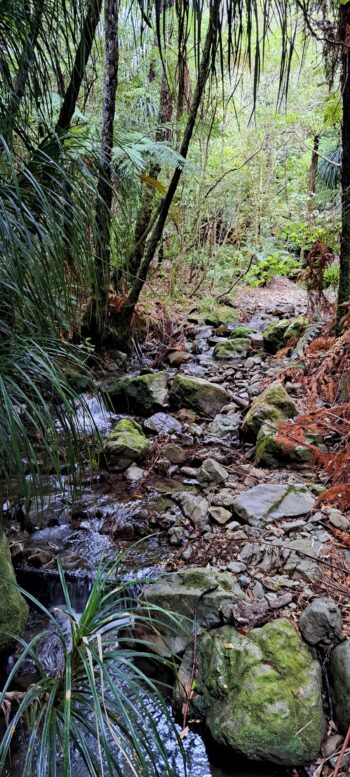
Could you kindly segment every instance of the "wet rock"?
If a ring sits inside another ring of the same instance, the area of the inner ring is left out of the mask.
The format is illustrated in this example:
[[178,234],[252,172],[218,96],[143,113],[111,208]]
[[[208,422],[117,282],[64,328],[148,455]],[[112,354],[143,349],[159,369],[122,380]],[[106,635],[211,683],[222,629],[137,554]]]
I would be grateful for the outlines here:
[[173,351],[167,355],[167,360],[170,366],[174,367],[178,367],[192,358],[190,354],[183,351]]
[[52,561],[54,557],[53,554],[48,551],[38,548],[33,550],[27,558],[28,564],[33,567],[39,568],[48,564]]
[[141,426],[133,420],[122,419],[115,427],[106,439],[104,446],[104,453],[110,465],[115,469],[121,471],[127,469],[129,465],[142,459],[146,456],[150,448],[150,443],[142,432]]
[[197,478],[199,482],[213,482],[219,484],[223,482],[228,479],[228,474],[226,470],[216,461],[212,458],[207,458],[202,464],[197,473]]
[[162,412],[160,412],[153,415],[144,421],[143,425],[146,430],[152,432],[156,434],[163,435],[180,434],[182,430],[181,423],[170,415]]
[[215,416],[214,420],[208,425],[208,433],[217,438],[226,438],[232,435],[237,435],[238,433],[241,421],[241,413],[225,414],[222,413]]
[[306,642],[313,646],[316,645],[327,646],[339,642],[342,626],[342,618],[341,613],[337,605],[332,599],[323,597],[316,599],[308,605],[300,617],[299,622],[299,627],[303,637]]
[[182,447],[174,443],[169,443],[163,447],[162,452],[166,459],[173,464],[183,464],[186,458],[186,455]]
[[250,339],[246,338],[239,338],[237,337],[219,342],[215,345],[213,357],[217,359],[227,360],[246,357],[250,346]]
[[219,413],[222,407],[227,404],[230,398],[228,392],[220,386],[203,379],[182,375],[177,375],[173,381],[170,391],[170,399],[173,404],[178,407],[188,407],[205,416],[213,417]]
[[195,494],[185,492],[178,494],[174,497],[179,504],[184,514],[196,529],[201,530],[207,525],[209,520],[208,513],[209,504],[207,500]]
[[340,730],[345,733],[350,725],[350,641],[346,640],[334,648],[331,653],[329,667],[330,671],[331,689],[334,704],[336,721]]
[[220,525],[224,525],[230,520],[232,516],[229,511],[222,507],[217,507],[213,506],[215,507],[210,507],[208,512],[210,516],[214,521]]
[[295,517],[308,514],[313,508],[315,504],[315,498],[307,488],[303,485],[281,484],[260,484],[248,490],[239,494],[234,498],[232,507],[234,514],[244,522],[252,526],[256,526],[262,523],[267,523],[278,520],[282,518]]
[[263,336],[264,345],[267,351],[273,354],[286,345],[288,341],[293,337],[299,338],[304,330],[308,323],[308,319],[304,316],[300,316],[292,319],[283,319],[276,322],[272,322],[268,327],[264,329]]
[[164,408],[168,403],[168,395],[167,384],[168,376],[166,371],[134,376],[127,376],[119,378],[111,383],[108,388],[108,393],[114,409],[118,412],[124,410],[141,414],[147,416],[159,409]]
[[297,415],[298,409],[294,401],[288,394],[280,381],[274,381],[271,385],[260,394],[254,401],[243,422],[242,429],[243,435],[248,439],[255,441],[261,427],[265,422],[269,422],[275,427],[284,421]]
[[[192,640],[192,623],[195,616],[199,627],[211,628],[221,623],[221,612],[224,605],[247,598],[230,574],[226,572],[219,572],[213,568],[194,568],[185,569],[165,576],[155,583],[148,586],[144,589],[142,600],[151,606],[166,610],[164,614],[156,611],[157,627],[163,636],[154,642],[157,652],[163,655],[175,654],[183,651]],[[176,613],[176,624],[167,613]]]
[[[294,766],[310,762],[318,755],[326,727],[322,705],[322,681],[320,664],[312,658],[310,651],[303,643],[291,623],[284,619],[278,619],[260,628],[253,629],[246,637],[227,625],[202,635],[198,639],[198,669],[193,705],[195,714],[202,714],[214,740],[253,760],[262,760],[288,766]],[[181,666],[177,692],[181,699],[181,686],[186,688],[191,662],[189,649]]]
[[132,483],[137,482],[142,479],[145,473],[145,471],[139,467],[132,465],[131,464],[125,472],[125,476],[126,480]]
[[[15,586],[16,580],[11,560],[11,557],[6,537],[2,532],[0,538],[0,653],[3,654],[9,653],[17,644],[15,638],[17,636],[21,636],[24,629],[28,614],[28,606],[25,600]],[[13,584],[6,583],[6,580]]]

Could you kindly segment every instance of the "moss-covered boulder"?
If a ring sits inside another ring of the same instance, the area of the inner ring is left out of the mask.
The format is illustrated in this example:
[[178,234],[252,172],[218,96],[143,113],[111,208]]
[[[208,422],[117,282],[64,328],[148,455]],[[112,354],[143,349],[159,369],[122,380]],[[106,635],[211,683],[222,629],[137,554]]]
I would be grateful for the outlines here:
[[106,439],[104,446],[104,453],[111,467],[118,470],[125,470],[129,465],[142,459],[147,455],[151,444],[143,433],[140,425],[133,420],[123,419],[117,423]]
[[213,307],[211,311],[206,310],[204,314],[204,320],[207,325],[211,325],[215,327],[222,325],[227,325],[234,322],[236,318],[237,314],[236,309],[228,306],[218,306],[215,304],[215,300],[213,300]]
[[290,319],[282,319],[276,322],[272,322],[269,326],[265,328],[263,335],[264,347],[268,352],[273,354],[285,346],[291,338],[299,338],[308,324],[309,322],[307,318],[302,316]]
[[216,343],[214,350],[214,357],[217,359],[221,359],[225,360],[229,359],[242,358],[246,357],[250,346],[250,339],[245,337],[236,337]]
[[252,334],[251,330],[248,326],[242,325],[237,325],[231,334],[231,338],[250,338]]
[[[231,627],[223,627],[204,634],[199,638],[197,660],[199,669],[196,681],[195,711],[204,713],[205,721],[214,740],[251,759],[262,760],[289,766],[311,762],[319,752],[326,725],[322,705],[322,690],[321,667],[301,640],[293,625],[285,619],[279,619],[251,632],[246,637]],[[180,677],[186,687],[186,656]]]
[[152,608],[157,625],[158,637],[152,641],[157,652],[163,655],[168,655],[183,652],[192,639],[193,621],[195,617],[199,627],[214,627],[222,624],[222,608],[228,604],[247,599],[247,597],[230,573],[226,572],[220,572],[213,568],[188,568],[166,575],[156,582],[151,584],[144,589],[141,599]]
[[20,636],[24,629],[28,614],[28,605],[20,593],[13,584],[16,580],[6,537],[1,531],[0,538],[0,654],[8,654],[12,649],[16,647],[16,640],[10,635]]
[[182,375],[177,375],[173,381],[170,390],[170,400],[173,405],[177,407],[187,407],[192,409],[199,414],[213,418],[219,413],[223,406],[230,401],[230,396],[226,390],[221,386],[203,379]]
[[[260,428],[256,441],[256,450],[255,463],[274,468],[281,466],[281,462],[292,462],[296,464],[301,464],[310,463],[313,457],[313,452],[312,448],[306,446],[295,442],[291,439],[287,444],[281,441],[279,437],[278,428],[268,423],[264,423]],[[314,445],[315,441],[314,436],[305,434],[305,443]]]
[[113,407],[116,412],[121,412],[125,411],[147,416],[167,406],[168,402],[168,396],[167,383],[168,377],[165,371],[135,376],[127,376],[119,378],[111,383],[108,388],[108,393]]
[[252,441],[255,441],[262,425],[266,422],[277,428],[279,424],[288,419],[292,418],[298,414],[298,408],[294,401],[289,395],[280,381],[275,381],[257,397],[252,404],[244,420],[242,427],[243,436]]

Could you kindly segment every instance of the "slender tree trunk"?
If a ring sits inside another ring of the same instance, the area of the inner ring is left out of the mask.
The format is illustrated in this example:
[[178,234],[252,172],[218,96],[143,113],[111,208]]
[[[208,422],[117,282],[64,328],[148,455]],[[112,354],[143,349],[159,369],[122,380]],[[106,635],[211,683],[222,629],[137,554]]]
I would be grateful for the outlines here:
[[340,15],[340,40],[343,46],[342,57],[342,96],[343,106],[342,139],[343,156],[342,167],[342,223],[340,249],[340,272],[338,296],[336,326],[339,333],[339,323],[343,313],[341,305],[349,300],[350,296],[350,1],[345,5],[340,5],[339,9]]
[[[127,337],[134,309],[136,305],[145,282],[150,265],[162,236],[164,227],[182,172],[181,168],[177,168],[174,172],[165,197],[160,208],[158,216],[150,235],[146,252],[140,266],[139,271],[122,311],[120,321],[121,331],[125,341]],[[215,22],[211,16],[209,23],[201,59],[196,86],[180,150],[181,155],[186,159],[194,129],[198,112],[208,79],[213,47],[215,40]]]
[[7,109],[6,114],[4,135],[7,145],[11,146],[12,140],[12,132],[19,110],[21,101],[24,95],[37,42],[41,27],[44,7],[43,0],[37,0],[34,7],[34,12],[32,18],[28,20],[29,35],[24,45],[20,59],[17,73],[14,80],[13,87]]
[[97,27],[100,17],[102,5],[102,0],[90,0],[83,25],[80,39],[77,50],[69,84],[64,97],[56,127],[56,132],[66,132],[70,127],[82,83],[94,40]]
[[103,118],[100,165],[96,209],[96,251],[95,258],[96,284],[92,306],[91,335],[94,344],[101,349],[106,328],[110,266],[110,244],[113,194],[112,185],[112,154],[116,95],[118,80],[118,60],[119,56],[118,41],[118,0],[105,0],[105,65]]
[[313,138],[313,147],[310,167],[308,177],[308,214],[310,219],[313,209],[313,199],[315,194],[316,188],[316,180],[318,165],[318,154],[320,138],[319,134],[315,134]]

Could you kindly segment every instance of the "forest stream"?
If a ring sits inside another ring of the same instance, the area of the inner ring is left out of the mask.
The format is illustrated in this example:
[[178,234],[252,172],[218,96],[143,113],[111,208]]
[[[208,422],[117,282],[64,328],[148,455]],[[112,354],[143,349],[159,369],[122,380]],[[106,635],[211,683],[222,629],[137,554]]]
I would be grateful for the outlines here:
[[[152,412],[129,414],[124,406],[122,414],[110,409],[100,393],[113,388],[114,375],[102,376],[94,393],[84,394],[85,410],[81,410],[80,423],[85,432],[95,425],[105,440],[122,419],[137,420],[152,444],[145,467],[139,462],[115,468],[114,460],[91,479],[88,472],[79,492],[73,491],[68,479],[63,476],[63,484],[52,477],[47,482],[47,496],[41,501],[32,500],[31,509],[23,516],[13,515],[9,537],[12,556],[20,584],[50,608],[62,606],[62,593],[55,569],[55,559],[59,555],[66,574],[73,607],[78,613],[85,604],[99,561],[112,561],[118,553],[127,551],[122,563],[121,572],[141,588],[164,573],[195,566],[229,572],[242,591],[248,591],[252,602],[268,604],[271,609],[262,622],[277,617],[295,620],[296,615],[322,583],[316,556],[328,555],[331,536],[325,528],[322,515],[311,523],[306,521],[314,502],[312,494],[317,488],[315,473],[306,462],[280,462],[279,467],[256,466],[251,458],[255,448],[241,436],[240,430],[246,409],[280,373],[282,364],[264,350],[262,332],[269,325],[302,316],[305,309],[305,296],[289,282],[277,282],[278,304],[267,305],[263,293],[259,304],[254,303],[249,321],[242,324],[236,321],[222,327],[190,318],[185,327],[185,350],[177,351],[179,366],[161,365],[156,371],[170,381],[177,375],[209,381],[228,390],[230,398],[221,412],[203,412],[169,407],[169,397],[161,399],[159,387],[152,401]],[[192,777],[268,777],[283,773],[270,764],[260,770],[251,765],[241,766],[217,746],[209,745],[209,764],[205,747],[206,735],[203,729],[204,742],[198,733],[190,732],[184,742],[188,760],[188,774]],[[259,501],[267,500],[270,486],[283,488],[286,483],[300,490],[300,508],[284,512],[283,518],[259,527],[253,522],[240,525],[231,513],[234,498],[260,487]],[[244,325],[245,350],[219,358],[220,348],[235,341],[235,330],[242,337]],[[123,374],[153,376],[145,349],[144,362],[135,373],[135,363],[123,367]],[[214,461],[214,474],[201,479],[200,468],[208,461]],[[195,506],[210,512],[211,521],[192,518]],[[32,611],[27,633],[37,629],[36,616]],[[159,718],[159,730],[166,738],[166,722]],[[173,763],[176,775],[183,775],[179,761]],[[289,552],[283,553],[278,545],[286,539]],[[14,767],[8,773],[9,777],[19,774]],[[223,467],[227,469],[225,481],[220,475]],[[49,641],[44,649],[51,654]]]

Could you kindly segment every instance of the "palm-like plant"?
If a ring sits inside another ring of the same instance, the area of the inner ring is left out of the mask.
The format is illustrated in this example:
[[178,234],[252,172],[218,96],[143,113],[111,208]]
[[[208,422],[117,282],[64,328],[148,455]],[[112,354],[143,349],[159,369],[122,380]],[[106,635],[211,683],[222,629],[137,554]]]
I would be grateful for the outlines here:
[[[162,611],[156,607],[144,609],[129,593],[130,584],[118,582],[119,561],[108,570],[100,566],[84,610],[79,617],[74,613],[61,566],[59,572],[66,607],[55,615],[48,611],[35,599],[22,591],[48,618],[48,629],[36,635],[27,643],[19,638],[19,655],[0,694],[0,706],[3,710],[12,698],[11,684],[29,657],[33,662],[36,677],[26,691],[17,695],[17,709],[9,716],[6,730],[0,742],[0,775],[4,772],[18,730],[22,727],[26,745],[23,752],[22,777],[72,776],[77,765],[82,765],[90,777],[112,776],[149,777],[160,774],[176,777],[167,755],[166,743],[162,741],[154,716],[154,704],[170,726],[170,738],[177,742],[179,752],[183,754],[181,741],[167,709],[161,682],[155,685],[134,662],[142,656],[157,662],[159,668],[172,665],[152,653],[150,641],[138,635],[157,631],[157,623],[161,621]],[[60,660],[50,660],[49,670],[42,653],[43,641],[55,646],[54,654]],[[171,613],[166,613],[167,623],[173,622],[174,629],[184,628]],[[151,707],[146,702],[146,696],[151,698]]]

